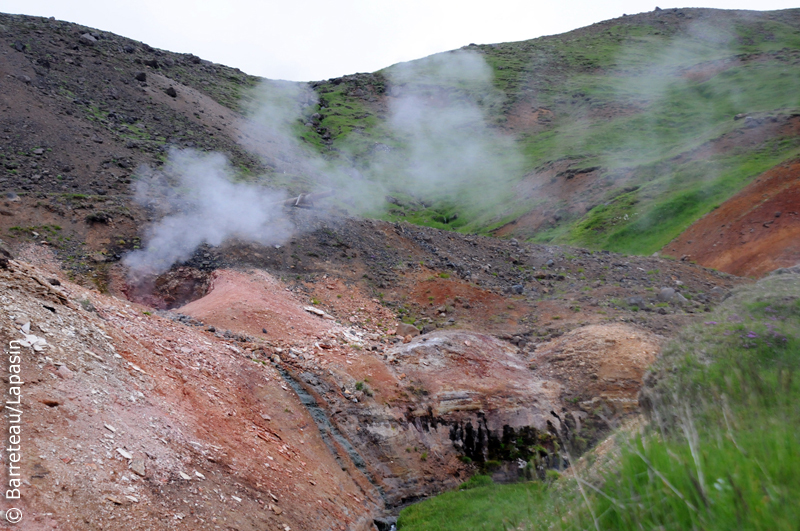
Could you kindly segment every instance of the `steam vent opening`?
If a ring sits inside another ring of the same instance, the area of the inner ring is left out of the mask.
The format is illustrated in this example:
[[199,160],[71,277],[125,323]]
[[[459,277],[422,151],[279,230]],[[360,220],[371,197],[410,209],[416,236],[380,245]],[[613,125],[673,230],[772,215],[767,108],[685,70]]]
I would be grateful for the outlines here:
[[210,286],[212,271],[207,271],[185,266],[175,267],[160,275],[143,280],[135,284],[130,283],[126,285],[123,291],[129,300],[161,310],[167,310],[174,309],[201,298],[207,294]]

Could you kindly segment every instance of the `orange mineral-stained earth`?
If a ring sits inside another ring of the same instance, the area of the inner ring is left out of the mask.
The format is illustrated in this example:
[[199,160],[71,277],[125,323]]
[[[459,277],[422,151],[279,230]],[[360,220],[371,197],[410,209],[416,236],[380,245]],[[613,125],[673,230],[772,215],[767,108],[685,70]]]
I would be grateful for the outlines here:
[[663,249],[665,253],[732,274],[742,276],[761,276],[777,268],[792,266],[800,262],[800,160],[794,160],[775,167],[764,173],[742,191],[698,221]]

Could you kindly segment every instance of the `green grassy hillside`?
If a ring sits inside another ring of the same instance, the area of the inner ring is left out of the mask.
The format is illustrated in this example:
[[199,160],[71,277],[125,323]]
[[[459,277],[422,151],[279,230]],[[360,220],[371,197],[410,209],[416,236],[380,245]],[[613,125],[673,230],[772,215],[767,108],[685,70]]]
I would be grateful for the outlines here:
[[[292,194],[328,186],[336,188],[338,205],[350,212],[456,230],[638,253],[657,251],[694,221],[739,191],[758,174],[800,152],[800,9],[769,12],[673,9],[621,17],[564,34],[511,43],[475,45],[366,73],[310,83],[267,82],[192,55],[171,53],[104,32],[47,19],[0,14],[0,28],[15,68],[26,68],[32,83],[67,115],[85,121],[127,151],[109,154],[86,150],[97,166],[114,165],[127,152],[126,168],[163,163],[171,146],[224,152],[244,178],[287,189]],[[162,76],[211,98],[189,114],[174,101],[150,97],[141,105],[141,91]],[[10,161],[3,171],[6,191],[50,193],[63,183],[18,179],[20,161]],[[127,184],[103,175],[72,184],[69,190],[91,195],[101,185],[124,196]],[[10,160],[41,146],[45,137],[17,135],[0,155]],[[279,130],[248,144],[238,128],[240,114]],[[100,39],[92,45],[81,44],[79,35],[92,30]],[[54,177],[66,166],[53,163]],[[135,80],[139,74],[150,75],[147,82]]]
[[[306,116],[320,112],[321,121],[295,129],[307,148],[321,155],[332,165],[327,177],[339,185],[352,176],[334,169],[344,164],[354,166],[379,200],[369,204],[369,214],[462,231],[486,233],[518,220],[506,233],[541,242],[565,243],[632,253],[650,253],[661,248],[694,221],[734,194],[761,172],[800,153],[800,137],[788,126],[800,113],[800,10],[753,12],[689,9],[657,11],[608,21],[562,35],[494,45],[470,45],[461,50],[391,67],[373,74],[359,74],[312,84],[321,101],[305,109]],[[423,133],[427,159],[422,170],[406,161],[417,156],[414,136],[393,126],[394,105],[410,94],[426,102],[425,113],[476,108],[481,116]],[[484,141],[468,165],[453,164],[466,156],[453,148],[465,130]],[[481,58],[490,69],[488,80],[461,64],[439,68],[459,53]],[[386,194],[398,200],[392,204],[381,201]],[[522,217],[532,211],[534,220]]]

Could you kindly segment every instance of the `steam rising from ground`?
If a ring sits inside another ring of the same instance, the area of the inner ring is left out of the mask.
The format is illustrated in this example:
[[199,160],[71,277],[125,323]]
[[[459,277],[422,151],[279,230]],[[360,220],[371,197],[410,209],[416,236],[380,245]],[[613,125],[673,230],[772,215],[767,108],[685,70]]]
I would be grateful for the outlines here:
[[497,185],[511,175],[520,176],[522,160],[510,137],[503,135],[489,126],[486,109],[491,103],[500,103],[503,95],[492,86],[493,72],[481,55],[469,51],[458,51],[431,56],[421,60],[394,66],[388,73],[392,85],[389,126],[407,149],[400,149],[400,157],[389,158],[379,170],[385,173],[401,173],[403,181],[393,180],[394,189],[414,194],[438,191],[459,194],[462,201],[465,195],[486,198]]
[[[734,157],[708,156],[696,149],[731,127],[730,117],[763,109],[772,100],[777,110],[797,107],[797,93],[792,84],[773,78],[791,75],[782,65],[751,62],[716,75],[713,69],[739,58],[754,45],[743,46],[744,32],[735,23],[740,14],[677,25],[675,34],[624,24],[606,32],[581,60],[587,67],[596,64],[607,73],[603,76],[554,77],[545,85],[524,82],[512,103],[494,86],[493,71],[479,52],[460,50],[393,66],[369,79],[369,101],[353,100],[363,80],[357,76],[351,88],[336,81],[321,84],[319,95],[306,84],[266,80],[243,98],[247,116],[239,126],[241,144],[275,171],[261,179],[297,193],[335,187],[338,202],[354,214],[377,214],[386,208],[386,192],[400,196],[392,200],[404,209],[456,227],[453,208],[465,209],[475,226],[486,227],[537,201],[555,210],[568,203],[572,209],[554,213],[552,221],[581,222],[567,236],[574,242],[597,245],[600,237],[617,238],[617,247],[636,241],[635,233],[653,233],[649,246],[671,231],[724,196],[742,166]],[[286,237],[293,230],[276,201],[280,196],[255,185],[233,184],[233,172],[222,156],[173,151],[164,172],[145,171],[137,194],[163,217],[147,234],[146,248],[125,258],[134,273],[159,272],[188,257],[200,243],[219,244],[231,236],[268,244]],[[559,114],[551,132],[520,139],[530,158],[526,166],[546,169],[527,176],[530,192],[517,193],[526,165],[513,137],[492,124],[527,102],[536,110]],[[599,171],[603,180],[570,198],[576,182],[553,178],[548,162],[588,172]],[[529,55],[535,70],[561,70],[562,53],[539,46]],[[389,81],[386,93],[375,99],[382,75]],[[711,72],[710,78],[696,78],[692,65]],[[385,110],[389,113],[379,124],[367,122]],[[759,83],[760,75],[773,76],[771,83]]]
[[[456,194],[460,201],[480,202],[498,190],[497,182],[521,172],[521,160],[511,140],[488,126],[484,106],[503,98],[492,85],[492,70],[478,53],[460,51],[437,55],[388,69],[392,92],[389,98],[389,137],[396,141],[394,146],[369,157],[343,150],[335,157],[323,157],[297,140],[304,127],[318,123],[316,93],[304,84],[267,80],[246,96],[246,117],[239,126],[241,144],[273,168],[283,184],[305,189],[333,186],[355,214],[381,210],[387,189],[426,199]],[[235,174],[223,154],[203,154],[190,150],[172,150],[163,170],[140,169],[136,200],[148,207],[159,221],[145,233],[145,249],[128,254],[124,260],[134,280],[166,271],[175,263],[188,259],[201,244],[219,245],[230,237],[265,244],[281,242],[291,234],[292,226],[283,213],[280,193],[252,184],[234,182]]]
[[317,95],[308,85],[285,81],[263,80],[258,87],[247,94],[248,99],[244,105],[246,118],[240,121],[239,128],[242,134],[240,143],[252,153],[259,155],[265,162],[279,171],[295,173],[299,171],[312,172],[313,157],[306,153],[298,139],[294,129],[299,125],[298,121],[304,109],[311,107],[317,103]]
[[131,277],[135,280],[166,271],[175,263],[188,259],[201,244],[219,245],[227,239],[234,238],[265,244],[273,244],[285,240],[291,233],[291,225],[283,214],[280,204],[284,194],[245,182],[234,182],[234,174],[226,157],[217,153],[205,154],[192,150],[172,150],[163,170],[141,169],[136,189],[136,200],[152,211],[155,216],[163,218],[146,232],[144,249],[132,252],[125,257],[124,262],[129,268]]

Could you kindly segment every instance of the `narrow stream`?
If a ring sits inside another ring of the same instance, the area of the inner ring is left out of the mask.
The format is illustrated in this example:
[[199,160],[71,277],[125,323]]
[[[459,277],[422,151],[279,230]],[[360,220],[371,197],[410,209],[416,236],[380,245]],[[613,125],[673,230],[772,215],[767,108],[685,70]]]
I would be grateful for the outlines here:
[[363,458],[346,438],[330,420],[326,410],[318,404],[314,397],[282,367],[276,366],[277,370],[298,396],[301,402],[310,414],[318,428],[323,440],[336,460],[343,468],[348,466],[333,441],[343,448],[352,462],[364,475],[377,490],[385,502],[385,494],[381,486],[377,484],[369,471]]

